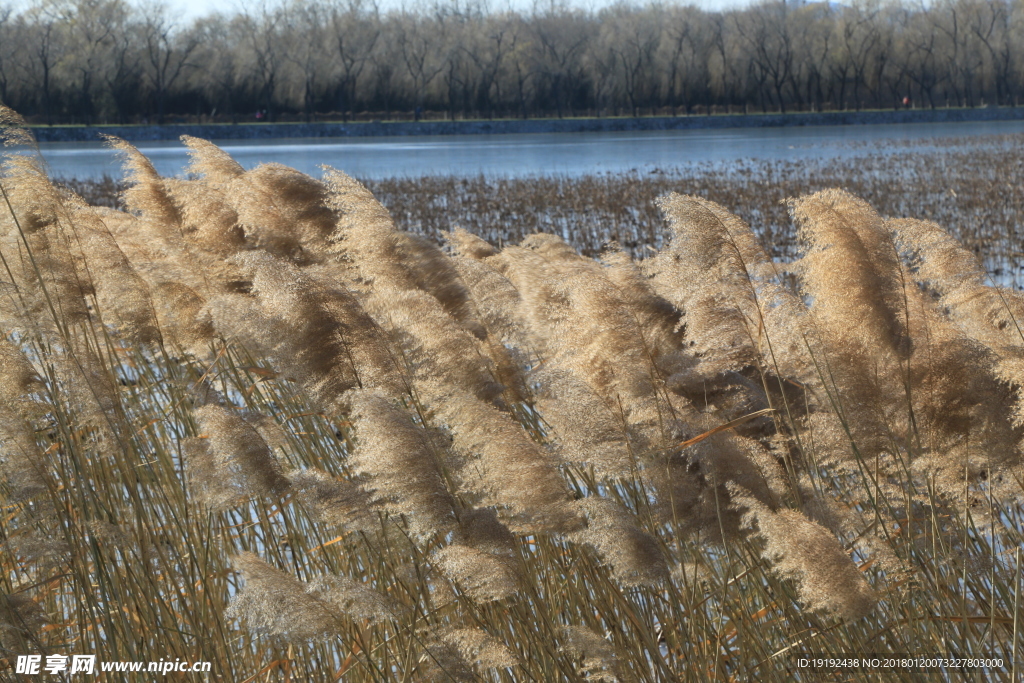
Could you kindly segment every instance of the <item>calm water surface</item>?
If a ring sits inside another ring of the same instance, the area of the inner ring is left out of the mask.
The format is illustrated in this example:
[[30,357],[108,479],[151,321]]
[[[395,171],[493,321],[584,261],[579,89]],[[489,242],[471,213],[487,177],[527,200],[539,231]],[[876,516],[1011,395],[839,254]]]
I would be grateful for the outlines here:
[[[329,165],[361,178],[436,175],[487,176],[578,175],[636,170],[649,171],[706,162],[725,162],[747,159],[799,160],[807,158],[846,157],[879,153],[879,144],[913,141],[919,144],[934,140],[936,150],[948,137],[973,137],[1024,132],[1024,121],[906,124],[603,133],[568,133],[325,139],[300,139],[216,142],[247,169],[264,162],[278,162],[317,176],[321,165]],[[116,155],[101,143],[45,143],[40,145],[53,177],[91,179],[122,174]],[[138,142],[139,148],[163,175],[179,175],[187,164],[185,149],[179,142]]]

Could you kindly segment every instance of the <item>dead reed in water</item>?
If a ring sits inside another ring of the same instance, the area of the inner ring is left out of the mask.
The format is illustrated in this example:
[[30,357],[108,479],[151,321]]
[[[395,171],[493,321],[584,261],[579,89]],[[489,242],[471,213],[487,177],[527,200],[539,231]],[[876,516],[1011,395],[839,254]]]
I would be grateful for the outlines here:
[[[1009,135],[932,141],[857,145],[853,156],[797,161],[742,160],[737,162],[703,163],[651,171],[571,177],[494,178],[437,176],[368,180],[364,183],[390,212],[397,228],[438,239],[459,226],[497,245],[517,244],[532,233],[555,233],[584,255],[597,256],[609,241],[616,241],[636,257],[649,256],[648,245],[660,248],[665,235],[663,214],[655,206],[655,198],[672,191],[699,196],[730,208],[753,228],[766,249],[779,259],[795,258],[799,245],[784,199],[838,187],[868,201],[883,216],[923,218],[939,223],[980,258],[989,272],[1006,283],[1024,285],[1020,254],[1024,215],[1024,164],[1020,152],[1024,136]],[[96,181],[60,180],[91,204],[118,207],[124,182],[106,178]]]

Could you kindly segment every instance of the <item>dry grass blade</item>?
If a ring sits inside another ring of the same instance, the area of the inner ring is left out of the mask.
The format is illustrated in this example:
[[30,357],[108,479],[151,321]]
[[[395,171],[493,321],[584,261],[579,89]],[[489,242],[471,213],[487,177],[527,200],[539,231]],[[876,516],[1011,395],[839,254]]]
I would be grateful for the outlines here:
[[716,434],[732,429],[736,428],[759,417],[769,415],[775,412],[775,409],[767,408],[740,417],[718,426],[708,431],[679,443],[677,447],[685,448],[696,444]]

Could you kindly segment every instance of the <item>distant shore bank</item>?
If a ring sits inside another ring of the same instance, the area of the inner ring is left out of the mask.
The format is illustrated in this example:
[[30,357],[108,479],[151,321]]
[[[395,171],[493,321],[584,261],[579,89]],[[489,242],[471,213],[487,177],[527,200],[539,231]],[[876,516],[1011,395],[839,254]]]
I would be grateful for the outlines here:
[[968,122],[976,121],[1024,120],[1024,107],[989,107],[985,108],[889,110],[805,113],[623,118],[598,118],[347,123],[311,123],[181,124],[134,126],[37,126],[31,128],[39,142],[72,142],[99,141],[104,133],[132,141],[176,140],[183,134],[213,140],[414,136],[539,133],[607,132],[772,127]]

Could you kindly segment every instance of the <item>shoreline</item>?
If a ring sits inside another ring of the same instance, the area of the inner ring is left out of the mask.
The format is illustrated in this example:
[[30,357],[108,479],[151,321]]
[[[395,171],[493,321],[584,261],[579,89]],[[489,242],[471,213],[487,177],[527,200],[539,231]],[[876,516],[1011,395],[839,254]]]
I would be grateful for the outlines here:
[[374,137],[543,133],[570,133],[815,126],[931,123],[1024,120],[1024,107],[986,107],[978,108],[890,110],[772,114],[709,115],[668,117],[548,119],[346,123],[274,123],[69,126],[29,126],[38,142],[78,142],[101,141],[101,135],[112,135],[132,142],[143,141],[176,140],[183,135],[214,140]]

